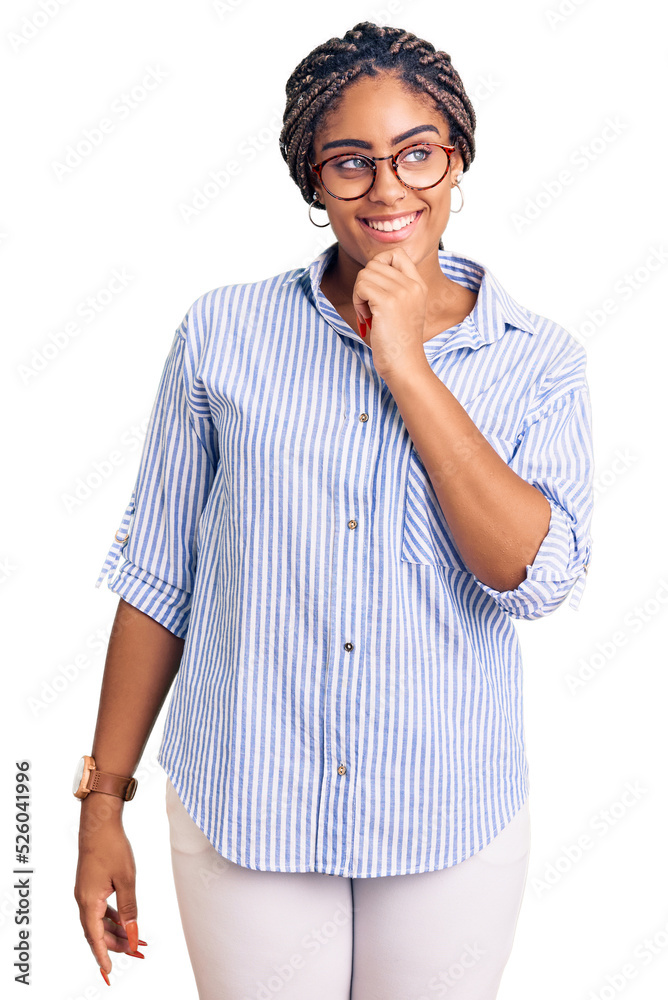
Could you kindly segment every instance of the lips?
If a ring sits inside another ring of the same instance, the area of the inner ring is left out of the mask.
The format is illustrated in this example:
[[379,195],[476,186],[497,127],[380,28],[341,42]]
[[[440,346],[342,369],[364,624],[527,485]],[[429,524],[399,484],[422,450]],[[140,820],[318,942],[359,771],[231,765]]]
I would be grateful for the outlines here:
[[411,224],[420,213],[417,210],[412,212],[403,214],[383,217],[369,218],[362,217],[361,221],[376,231],[385,232],[397,232]]
[[376,241],[389,243],[402,241],[410,236],[418,225],[424,210],[419,210],[414,213],[404,213],[390,217],[382,217],[374,221],[386,221],[391,224],[397,219],[400,221],[415,216],[410,223],[402,226],[398,229],[377,229],[370,225],[364,217],[357,217],[358,224],[363,227],[366,234]]

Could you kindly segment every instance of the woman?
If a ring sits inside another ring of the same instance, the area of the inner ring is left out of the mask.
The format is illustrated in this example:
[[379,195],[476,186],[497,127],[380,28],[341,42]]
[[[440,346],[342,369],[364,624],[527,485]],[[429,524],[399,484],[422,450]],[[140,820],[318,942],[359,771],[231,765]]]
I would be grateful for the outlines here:
[[[328,1000],[448,996],[449,1000],[493,1000],[511,949],[526,879],[529,850],[528,777],[524,748],[521,657],[512,619],[544,617],[570,597],[577,608],[591,550],[592,470],[590,414],[584,351],[562,327],[516,303],[482,264],[442,250],[453,191],[474,157],[474,111],[448,55],[401,29],[362,23],[311,51],[289,79],[280,150],[305,200],[326,210],[336,241],[309,265],[255,283],[223,286],[197,298],[177,329],[159,386],[135,488],[100,575],[121,598],[109,647],[92,756],[77,779],[82,811],[76,891],[84,931],[106,980],[112,951],[139,954],[133,858],[120,821],[132,776],[168,689],[176,678],[158,759],[164,769],[174,877],[182,922],[200,998],[283,997]],[[117,909],[105,903],[115,889]]]

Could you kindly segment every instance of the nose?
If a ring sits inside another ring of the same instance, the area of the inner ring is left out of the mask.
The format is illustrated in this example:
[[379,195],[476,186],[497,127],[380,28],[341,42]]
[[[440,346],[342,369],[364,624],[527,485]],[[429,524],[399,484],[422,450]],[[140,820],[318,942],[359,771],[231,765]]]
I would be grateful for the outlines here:
[[392,204],[398,199],[402,198],[407,190],[396,175],[392,167],[391,157],[376,159],[376,173],[374,183],[367,195],[370,201]]

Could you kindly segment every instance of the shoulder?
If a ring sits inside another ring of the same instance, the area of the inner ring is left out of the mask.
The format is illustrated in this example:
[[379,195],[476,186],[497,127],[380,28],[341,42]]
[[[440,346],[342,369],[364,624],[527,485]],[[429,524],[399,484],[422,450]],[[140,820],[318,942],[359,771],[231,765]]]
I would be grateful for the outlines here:
[[506,285],[499,280],[488,268],[483,268],[490,287],[490,295],[496,299],[499,311],[509,328],[525,332],[527,350],[537,371],[549,374],[562,382],[570,376],[575,384],[584,382],[587,354],[584,345],[565,327],[554,319],[532,309],[513,296]]
[[511,348],[510,340],[521,355],[525,366],[532,368],[537,378],[542,374],[563,379],[569,371],[574,381],[583,381],[587,357],[585,347],[560,323],[527,307],[512,295],[505,283],[496,275],[495,270],[478,260],[460,253],[441,251],[438,256],[444,272],[466,288],[477,291],[480,299],[477,315],[478,323],[483,332],[483,341],[494,345],[494,349],[504,352]]
[[484,282],[484,301],[482,308],[495,318],[489,325],[494,331],[489,335],[494,347],[503,354],[517,359],[517,365],[527,389],[529,413],[542,413],[549,408],[562,405],[575,394],[587,394],[587,353],[583,344],[562,324],[551,318],[526,306],[512,295],[509,290],[490,269],[478,262],[461,256],[452,261],[473,281]]
[[576,397],[588,397],[589,391],[587,379],[587,354],[584,346],[561,323],[523,306],[533,331],[529,338],[530,350],[526,362],[531,368],[531,400],[526,419],[531,422],[567,405]]
[[544,382],[558,381],[563,391],[580,388],[586,385],[587,352],[583,344],[565,327],[556,321],[526,307],[522,307],[533,330],[531,340],[536,367]]
[[202,315],[223,303],[227,303],[237,300],[249,301],[259,296],[279,294],[283,288],[288,288],[299,283],[298,279],[306,272],[306,268],[301,267],[282,271],[254,281],[234,283],[218,286],[201,294],[191,305],[189,311],[198,315]]
[[191,303],[182,320],[177,332],[189,342],[193,347],[200,346],[206,338],[219,329],[223,322],[228,325],[232,322],[248,319],[248,315],[266,307],[283,295],[302,288],[300,280],[307,270],[304,266],[283,271],[255,281],[233,283],[217,286],[202,293]]

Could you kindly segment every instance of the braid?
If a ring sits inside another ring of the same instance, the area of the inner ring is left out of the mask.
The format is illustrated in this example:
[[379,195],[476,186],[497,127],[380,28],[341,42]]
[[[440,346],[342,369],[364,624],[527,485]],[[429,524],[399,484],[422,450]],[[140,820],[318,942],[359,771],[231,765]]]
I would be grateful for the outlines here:
[[450,142],[456,146],[462,158],[464,171],[468,170],[475,155],[474,133],[476,124],[475,111],[465,91],[460,77],[446,52],[436,50],[432,44],[403,29],[363,21],[358,23],[341,38],[333,37],[316,47],[298,64],[286,84],[286,105],[279,142],[282,155],[305,200],[310,203],[314,192],[309,179],[307,160],[313,156],[313,140],[317,129],[323,126],[340,101],[346,86],[360,76],[377,76],[380,69],[398,72],[404,85],[419,96],[429,95],[449,124]]

